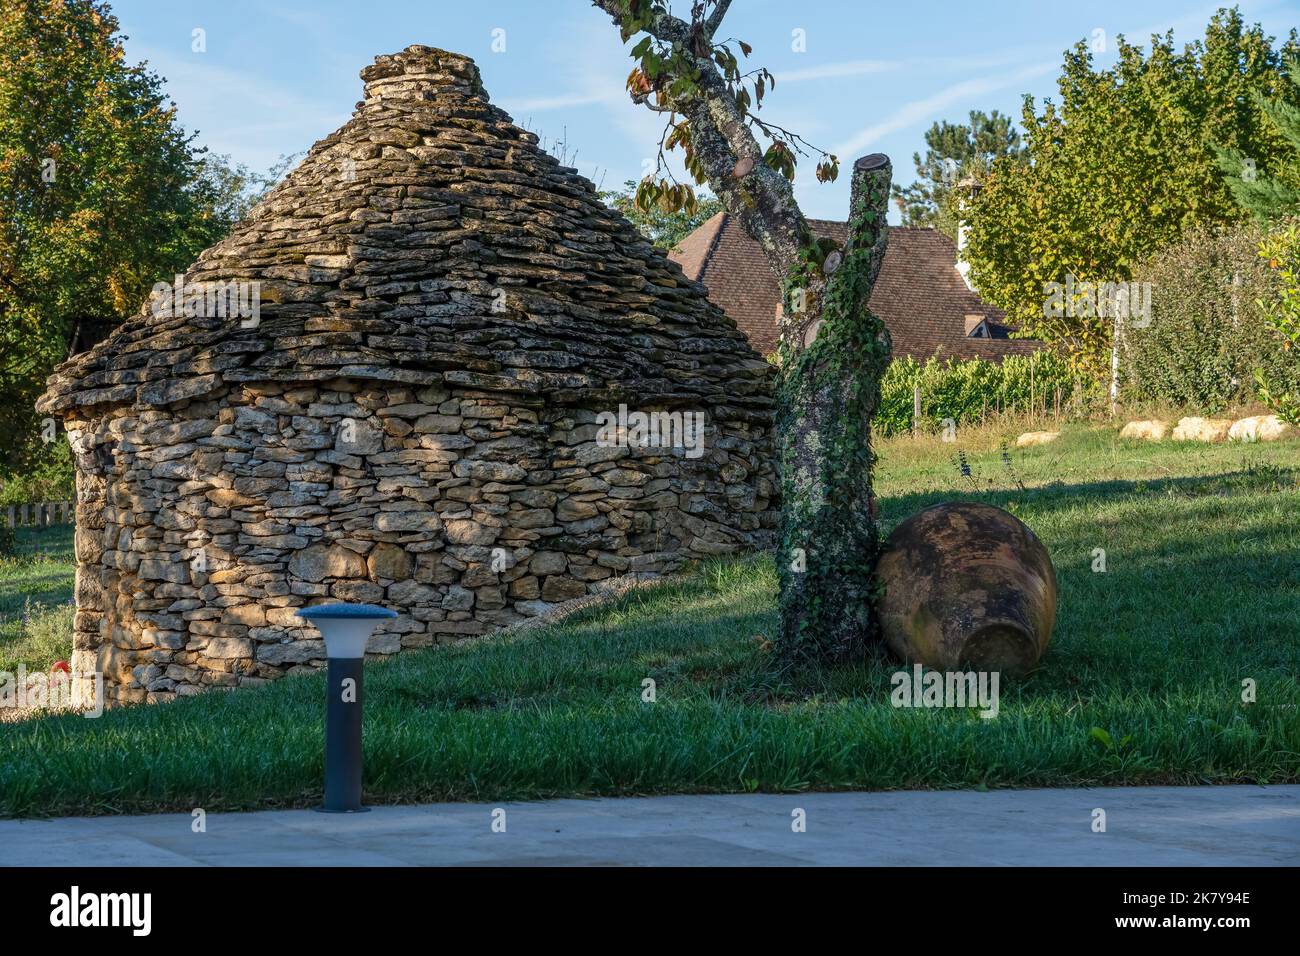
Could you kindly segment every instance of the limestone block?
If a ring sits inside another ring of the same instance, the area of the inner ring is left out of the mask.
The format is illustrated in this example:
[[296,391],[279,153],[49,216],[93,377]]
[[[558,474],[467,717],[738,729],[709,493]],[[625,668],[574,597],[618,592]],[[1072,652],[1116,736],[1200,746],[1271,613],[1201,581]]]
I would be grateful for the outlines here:
[[392,581],[404,581],[411,576],[413,562],[410,554],[402,546],[385,542],[381,542],[375,546],[367,559],[367,565],[371,579],[386,579]]
[[1263,442],[1280,440],[1294,434],[1296,429],[1277,415],[1247,417],[1234,422],[1229,431],[1229,440],[1245,442]]
[[587,592],[586,585],[582,582],[572,578],[553,575],[544,579],[542,587],[542,600],[550,602],[560,602],[584,596]]
[[1167,435],[1169,431],[1169,426],[1167,422],[1160,420],[1140,420],[1128,422],[1121,430],[1120,437],[1124,439],[1162,441]]
[[1173,441],[1200,441],[1214,443],[1226,441],[1233,422],[1227,419],[1213,419],[1198,417],[1183,417],[1177,424],[1172,434]]
[[475,592],[458,585],[451,585],[442,600],[441,607],[445,610],[470,610],[475,604]]
[[253,641],[243,638],[212,638],[204,650],[204,656],[215,659],[224,660],[253,657]]
[[289,572],[302,580],[315,583],[332,577],[351,578],[365,577],[367,573],[366,561],[361,556],[342,547],[319,544],[298,550],[289,561]]

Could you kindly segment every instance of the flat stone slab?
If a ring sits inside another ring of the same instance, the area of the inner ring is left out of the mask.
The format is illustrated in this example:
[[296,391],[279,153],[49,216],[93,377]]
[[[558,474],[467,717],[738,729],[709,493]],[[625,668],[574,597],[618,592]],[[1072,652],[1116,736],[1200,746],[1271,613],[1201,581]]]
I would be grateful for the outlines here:
[[[1300,786],[1226,786],[1023,790],[811,793],[799,795],[701,795],[484,804],[458,803],[378,807],[359,815],[327,815],[308,810],[207,814],[205,833],[193,833],[191,814],[0,821],[0,863],[13,866],[432,865],[632,865],[1293,866],[1300,863]],[[1105,810],[1106,832],[1093,832],[1096,809]],[[798,810],[804,811],[805,832],[793,832]],[[505,832],[492,828],[503,809]]]

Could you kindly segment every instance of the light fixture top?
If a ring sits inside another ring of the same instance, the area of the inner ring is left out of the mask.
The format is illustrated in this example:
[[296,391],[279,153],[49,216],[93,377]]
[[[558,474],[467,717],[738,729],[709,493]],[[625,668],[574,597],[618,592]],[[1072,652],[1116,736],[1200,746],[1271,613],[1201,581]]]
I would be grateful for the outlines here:
[[358,603],[334,603],[330,604],[315,605],[298,609],[296,615],[310,621],[337,619],[389,619],[398,617],[397,612],[377,605]]

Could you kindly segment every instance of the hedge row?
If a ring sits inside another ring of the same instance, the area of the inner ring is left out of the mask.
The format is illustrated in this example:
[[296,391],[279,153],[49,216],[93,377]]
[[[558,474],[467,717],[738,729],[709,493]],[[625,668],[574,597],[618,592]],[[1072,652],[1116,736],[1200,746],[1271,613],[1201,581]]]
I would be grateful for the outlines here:
[[1152,284],[1152,322],[1147,328],[1126,328],[1123,358],[1125,399],[1153,400],[1217,415],[1227,407],[1257,401],[1256,370],[1283,392],[1300,388],[1300,364],[1260,305],[1277,300],[1280,282],[1259,252],[1263,233],[1254,223],[1226,228],[1203,226],[1189,230],[1181,239],[1135,267],[1135,280]]

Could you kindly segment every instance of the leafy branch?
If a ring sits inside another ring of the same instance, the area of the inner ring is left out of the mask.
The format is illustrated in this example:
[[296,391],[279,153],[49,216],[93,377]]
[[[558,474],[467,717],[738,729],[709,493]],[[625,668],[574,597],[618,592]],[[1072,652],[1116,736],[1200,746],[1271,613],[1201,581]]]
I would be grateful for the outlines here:
[[[694,147],[689,121],[682,116],[686,104],[703,95],[702,73],[706,64],[716,68],[726,95],[744,124],[762,135],[769,144],[762,154],[762,163],[793,182],[800,157],[819,156],[814,175],[823,183],[836,180],[839,170],[838,158],[798,134],[757,117],[765,96],[775,88],[776,78],[766,67],[744,70],[741,63],[751,55],[753,46],[733,36],[717,42],[713,39],[731,0],[695,0],[689,24],[672,17],[662,0],[597,0],[597,5],[607,10],[616,8],[624,43],[643,31],[645,35],[629,51],[636,64],[626,79],[626,88],[633,102],[669,116],[660,140],[655,169],[643,179],[636,192],[637,207],[645,212],[654,206],[664,212],[691,211],[697,206],[693,185],[679,183],[667,169],[666,151],[682,150],[684,166],[697,186],[707,182],[707,173]],[[739,179],[752,169],[752,159],[742,156],[737,160],[733,175]]]

